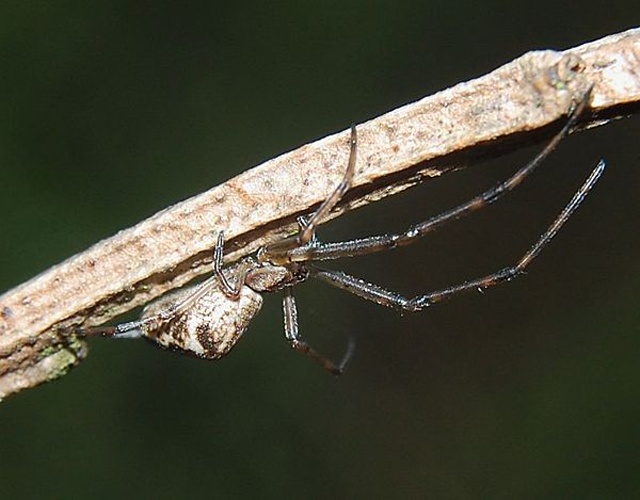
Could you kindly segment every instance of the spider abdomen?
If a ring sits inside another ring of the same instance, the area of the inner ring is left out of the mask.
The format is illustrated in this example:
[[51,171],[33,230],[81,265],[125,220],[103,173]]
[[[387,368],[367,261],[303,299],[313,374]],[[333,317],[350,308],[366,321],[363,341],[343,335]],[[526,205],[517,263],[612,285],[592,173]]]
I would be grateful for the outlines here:
[[[168,320],[153,321],[141,327],[143,335],[164,347],[209,359],[217,359],[227,354],[238,340],[262,305],[263,299],[259,294],[245,286],[241,290],[237,298],[230,298],[217,287],[196,300],[190,307],[178,312]],[[171,294],[151,304],[144,309],[141,319],[150,318],[164,310],[180,303],[193,292],[191,287]]]

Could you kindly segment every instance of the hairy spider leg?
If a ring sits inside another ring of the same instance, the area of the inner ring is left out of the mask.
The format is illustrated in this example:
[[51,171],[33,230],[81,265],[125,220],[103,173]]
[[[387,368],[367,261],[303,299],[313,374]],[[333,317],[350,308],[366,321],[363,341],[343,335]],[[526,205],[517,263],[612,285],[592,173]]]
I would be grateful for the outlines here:
[[156,315],[150,316],[145,319],[122,323],[114,326],[108,326],[84,328],[76,328],[74,333],[84,336],[97,336],[123,338],[139,338],[144,336],[142,328],[148,325],[162,321],[169,321],[175,316],[182,313],[188,309],[198,300],[208,293],[219,284],[219,279],[216,274],[200,284],[193,287],[193,291],[189,294],[185,294],[185,298],[160,311]]
[[320,354],[310,346],[306,342],[299,333],[296,302],[290,286],[284,289],[283,306],[285,332],[285,336],[291,347],[319,363],[322,368],[334,375],[338,376],[342,374],[354,351],[355,345],[352,337],[350,337],[349,345],[340,363],[336,364],[326,357]]
[[471,290],[483,290],[509,280],[523,273],[525,269],[558,232],[563,225],[575,211],[599,179],[606,166],[605,160],[600,160],[596,167],[570,201],[553,222],[535,243],[521,258],[516,264],[491,274],[409,299],[400,294],[383,288],[339,271],[325,270],[309,265],[311,275],[333,286],[343,289],[360,297],[378,304],[410,311],[418,311],[459,293]]
[[214,246],[213,258],[214,276],[217,277],[217,282],[221,291],[230,298],[236,299],[240,296],[242,289],[245,284],[247,276],[251,269],[252,265],[248,260],[242,261],[236,271],[235,275],[235,284],[231,286],[223,270],[224,238],[224,231],[219,231],[215,248]]
[[257,256],[259,261],[264,262],[269,262],[273,264],[284,264],[291,262],[287,255],[289,251],[305,245],[314,240],[316,228],[331,211],[350,188],[354,177],[357,155],[357,134],[355,125],[351,125],[350,150],[347,168],[343,178],[331,194],[320,206],[310,218],[303,217],[298,219],[300,230],[297,234],[272,243],[265,246],[260,249]]
[[[299,234],[262,248],[259,253],[259,260],[285,265],[297,262],[305,266],[314,277],[367,299],[383,305],[416,311],[455,293],[475,288],[485,288],[507,280],[521,272],[553,237],[586,195],[604,169],[604,162],[601,162],[565,209],[517,265],[476,280],[412,299],[407,299],[397,293],[337,271],[332,271],[316,268],[311,262],[353,256],[382,251],[411,243],[447,222],[458,219],[493,202],[519,185],[529,174],[533,172],[569,133],[588,103],[591,88],[570,109],[567,121],[561,129],[536,156],[510,178],[463,204],[411,227],[403,233],[384,235],[337,243],[324,243],[317,241],[315,234],[316,227],[338,202],[351,185],[355,169],[356,147],[357,143],[355,127],[352,127],[350,156],[347,171],[341,183],[308,221],[304,216],[298,219],[300,230]],[[285,333],[292,346],[314,359],[330,372],[337,373],[333,369],[336,365],[309,347],[299,336],[297,324],[297,310],[292,292],[288,286],[283,303],[285,318]],[[351,356],[351,345],[344,362]]]
[[[287,256],[283,257],[278,255],[275,259],[281,261],[300,262],[330,260],[379,252],[410,244],[430,233],[446,223],[463,217],[494,202],[517,186],[535,170],[570,132],[588,102],[591,90],[590,88],[580,100],[571,109],[566,123],[536,156],[509,178],[468,201],[417,224],[411,226],[403,232],[378,235],[341,242],[317,242],[311,245],[301,246],[287,250]],[[272,258],[273,249],[267,248],[268,258]]]

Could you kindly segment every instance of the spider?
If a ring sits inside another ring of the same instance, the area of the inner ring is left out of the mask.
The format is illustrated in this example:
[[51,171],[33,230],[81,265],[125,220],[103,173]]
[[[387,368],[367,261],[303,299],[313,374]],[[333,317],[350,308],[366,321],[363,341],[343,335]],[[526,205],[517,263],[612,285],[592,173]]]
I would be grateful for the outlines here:
[[353,350],[352,343],[341,362],[336,364],[309,346],[299,333],[296,302],[291,289],[311,276],[380,305],[412,312],[418,311],[465,291],[482,290],[510,280],[523,272],[532,261],[557,233],[582,202],[604,171],[605,162],[601,159],[574,196],[541,236],[515,264],[488,275],[411,298],[341,272],[317,267],[316,262],[379,252],[410,244],[443,225],[488,205],[516,187],[537,167],[570,131],[585,107],[590,93],[588,91],[581,101],[573,105],[562,128],[536,156],[509,178],[466,202],[397,233],[389,233],[346,241],[327,243],[319,241],[316,236],[316,229],[350,188],[356,167],[357,139],[356,126],[351,127],[349,160],[343,179],[331,194],[310,217],[298,217],[299,230],[296,234],[262,247],[255,254],[223,269],[224,235],[220,230],[213,253],[213,275],[202,283],[167,295],[146,307],[139,320],[113,326],[76,330],[81,335],[99,335],[122,338],[148,337],[163,347],[209,359],[219,359],[231,350],[261,307],[263,292],[283,291],[284,329],[286,339],[294,349],[310,357],[332,374],[341,374]]

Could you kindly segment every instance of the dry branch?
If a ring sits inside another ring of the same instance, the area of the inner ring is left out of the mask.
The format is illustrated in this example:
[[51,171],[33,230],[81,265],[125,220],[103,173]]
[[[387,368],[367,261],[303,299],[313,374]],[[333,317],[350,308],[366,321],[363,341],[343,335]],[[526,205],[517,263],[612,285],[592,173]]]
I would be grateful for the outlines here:
[[[86,356],[85,342],[60,333],[63,327],[100,324],[210,271],[211,253],[218,230],[224,229],[227,240],[227,262],[239,258],[295,229],[295,216],[311,212],[337,184],[344,172],[348,154],[348,131],[343,131],[275,158],[197,196],[177,204],[59,264],[0,297],[0,398],[59,376]],[[357,173],[354,186],[332,216],[391,195],[482,156],[498,155],[509,149],[548,138],[573,101],[583,95],[593,85],[590,107],[579,125],[583,129],[635,112],[640,108],[640,29],[634,29],[562,52],[532,51],[484,76],[455,86],[357,126],[359,138]]]

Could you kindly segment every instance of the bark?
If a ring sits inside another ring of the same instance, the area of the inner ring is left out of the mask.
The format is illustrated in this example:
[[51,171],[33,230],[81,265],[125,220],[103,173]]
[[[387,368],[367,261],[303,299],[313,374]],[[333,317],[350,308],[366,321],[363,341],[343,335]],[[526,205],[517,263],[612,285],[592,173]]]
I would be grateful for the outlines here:
[[[348,128],[261,164],[208,191],[170,207],[131,228],[122,231],[0,296],[0,398],[58,377],[87,356],[85,342],[64,332],[71,326],[100,324],[211,271],[212,252],[218,231],[224,229],[227,244],[225,262],[232,262],[264,245],[296,230],[295,217],[313,211],[339,183],[347,164],[349,132]],[[358,125],[357,171],[354,184],[330,217],[335,217],[357,207],[371,203],[469,163],[549,138],[561,126],[572,103],[592,88],[590,104],[577,125],[581,131],[640,110],[640,29],[634,29],[561,52],[532,51],[484,76],[457,85]]]

